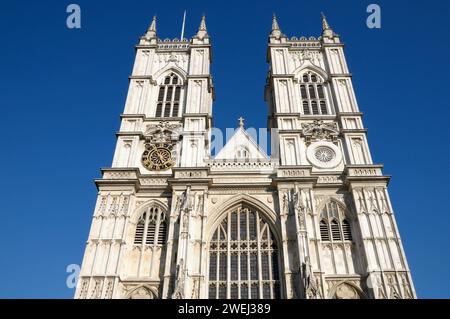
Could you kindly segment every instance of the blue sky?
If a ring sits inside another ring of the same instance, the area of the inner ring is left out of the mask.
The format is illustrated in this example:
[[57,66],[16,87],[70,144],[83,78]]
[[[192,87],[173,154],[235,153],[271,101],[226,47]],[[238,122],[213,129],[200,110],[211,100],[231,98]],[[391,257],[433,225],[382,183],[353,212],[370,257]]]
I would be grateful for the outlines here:
[[[377,1],[204,1],[88,1],[72,0],[82,8],[82,29],[70,30],[65,27],[67,1],[3,1],[0,14],[1,123],[0,130],[2,141],[0,164],[3,168],[0,183],[0,252],[0,298],[71,298],[74,292],[66,287],[66,265],[81,262],[96,197],[94,179],[100,176],[100,168],[110,166],[118,128],[134,57],[134,45],[147,28],[154,13],[158,14],[158,33],[161,38],[179,37],[183,10],[188,9],[186,36],[196,32],[202,12],[206,13],[208,30],[213,42],[213,72],[217,98],[213,108],[215,127],[223,128],[236,126],[239,115],[245,116],[247,126],[266,127],[267,107],[263,99],[266,71],[266,48],[272,12],[277,13],[282,31],[289,36],[319,36],[321,28],[320,11],[325,12],[331,25],[346,44],[346,53],[361,111],[365,113],[364,120],[374,161],[385,164],[384,174],[392,175],[390,194],[418,295],[423,298],[450,298],[449,206],[445,200],[449,195],[449,137],[450,102],[448,51],[450,3],[446,1]],[[366,6],[374,2],[382,8],[382,28],[374,31],[366,27]]]

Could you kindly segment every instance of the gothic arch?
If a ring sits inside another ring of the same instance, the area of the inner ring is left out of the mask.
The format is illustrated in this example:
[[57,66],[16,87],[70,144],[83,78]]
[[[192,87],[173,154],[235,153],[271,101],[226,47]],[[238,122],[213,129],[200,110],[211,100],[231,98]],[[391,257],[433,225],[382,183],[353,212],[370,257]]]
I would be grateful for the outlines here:
[[184,70],[177,66],[171,65],[173,66],[167,66],[155,73],[154,78],[156,81],[157,85],[160,85],[163,81],[165,77],[171,73],[173,73],[180,77],[182,81],[182,85],[186,85],[187,76],[186,72]]
[[152,199],[136,207],[130,217],[130,222],[135,225],[139,220],[139,219],[148,207],[152,206],[156,206],[163,210],[165,213],[166,211],[166,218],[169,211],[168,207],[166,204],[159,200],[155,199]]
[[333,196],[329,196],[331,197],[325,198],[321,201],[317,207],[317,212],[319,212],[319,213],[324,209],[325,205],[331,201],[337,204],[340,209],[344,212],[344,215],[348,220],[352,221],[354,220],[352,212],[350,208],[345,205],[347,204],[344,203],[339,199]]
[[279,230],[276,226],[276,213],[270,208],[265,204],[259,200],[246,194],[242,194],[240,195],[234,196],[218,206],[213,209],[210,214],[208,220],[206,227],[207,232],[206,237],[209,243],[215,231],[219,225],[226,213],[232,210],[240,205],[246,205],[257,210],[261,213],[264,219],[268,222],[269,226],[274,234],[278,243],[281,243],[281,234]]
[[[348,281],[340,281],[331,288],[329,292],[328,297],[330,299],[367,299],[367,298],[366,294],[362,291],[360,287],[353,283]],[[350,298],[346,298],[347,295]]]
[[247,195],[241,195],[227,201],[214,210],[212,221],[209,225],[207,233],[207,249],[206,276],[207,280],[206,293],[209,299],[247,298],[254,299],[280,298],[284,289],[283,278],[283,272],[282,243],[276,225],[276,219],[272,210],[258,200]]
[[321,68],[316,66],[309,62],[307,61],[304,63],[295,70],[294,69],[293,75],[294,73],[294,78],[299,79],[301,75],[302,74],[307,71],[311,71],[318,74],[322,78],[324,82],[328,82],[329,78],[327,73]]
[[133,290],[126,294],[126,299],[158,299],[158,291],[155,287],[144,285],[140,285],[136,287]]

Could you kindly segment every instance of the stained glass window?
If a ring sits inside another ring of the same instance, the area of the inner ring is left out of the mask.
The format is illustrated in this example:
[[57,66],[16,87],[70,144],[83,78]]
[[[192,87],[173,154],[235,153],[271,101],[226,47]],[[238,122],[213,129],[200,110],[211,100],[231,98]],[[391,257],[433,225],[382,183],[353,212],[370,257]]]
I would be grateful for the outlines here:
[[214,233],[209,248],[209,298],[214,299],[218,298],[223,299],[248,299],[275,298],[280,296],[279,287],[278,251],[274,236],[268,225],[258,212],[244,206],[240,206],[235,210],[227,214]]

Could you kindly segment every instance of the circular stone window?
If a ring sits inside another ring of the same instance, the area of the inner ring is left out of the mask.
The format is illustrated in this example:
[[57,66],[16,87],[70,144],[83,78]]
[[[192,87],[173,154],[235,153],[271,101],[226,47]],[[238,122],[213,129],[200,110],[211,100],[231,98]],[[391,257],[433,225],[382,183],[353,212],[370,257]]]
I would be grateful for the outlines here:
[[307,157],[310,163],[315,166],[319,168],[330,168],[328,169],[334,168],[340,164],[342,160],[342,156],[340,151],[338,147],[332,143],[328,142],[317,142],[310,145],[307,150]]
[[314,154],[315,158],[321,162],[327,163],[331,161],[336,156],[334,151],[331,148],[322,146],[317,148],[316,149]]

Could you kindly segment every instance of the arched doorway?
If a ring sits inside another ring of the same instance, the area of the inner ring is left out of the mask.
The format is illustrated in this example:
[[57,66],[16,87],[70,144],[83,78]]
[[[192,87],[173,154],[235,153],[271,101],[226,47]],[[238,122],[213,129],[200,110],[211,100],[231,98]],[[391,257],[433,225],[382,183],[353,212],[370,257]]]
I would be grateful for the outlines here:
[[209,244],[208,262],[209,267],[208,298],[213,299],[263,299],[280,298],[278,250],[275,237],[268,224],[258,211],[248,206],[240,205],[227,212],[215,230]]

